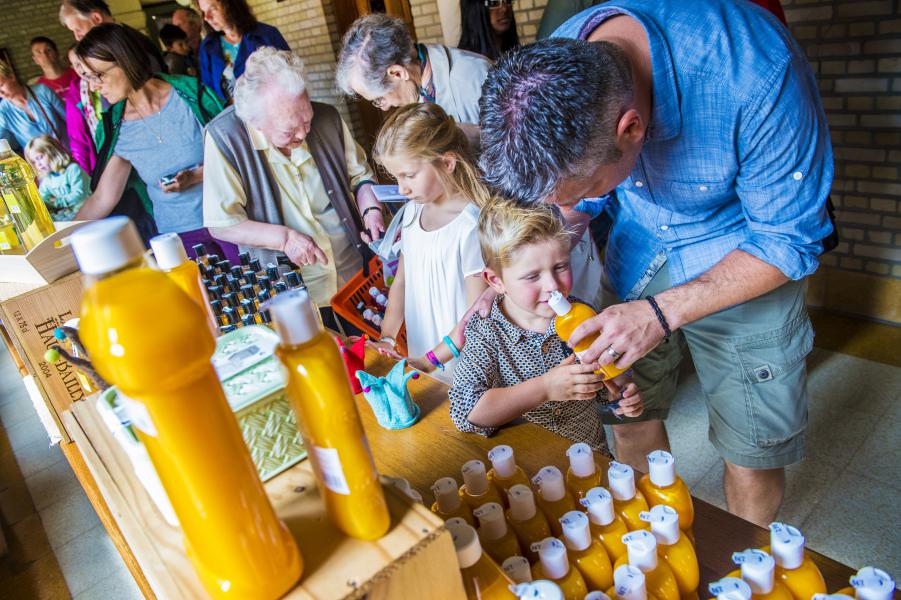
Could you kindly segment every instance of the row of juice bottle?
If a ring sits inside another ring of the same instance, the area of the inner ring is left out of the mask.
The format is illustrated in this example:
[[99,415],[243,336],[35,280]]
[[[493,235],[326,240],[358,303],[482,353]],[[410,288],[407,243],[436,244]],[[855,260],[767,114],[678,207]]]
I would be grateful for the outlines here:
[[[145,251],[134,224],[125,217],[113,217],[85,225],[71,236],[71,246],[85,279],[79,333],[97,371],[127,399],[131,420],[153,463],[184,533],[185,549],[207,591],[215,598],[278,598],[287,592],[302,575],[302,558],[294,538],[272,508],[211,363],[215,343],[197,265],[188,259],[179,239],[171,234],[153,244],[157,263],[165,272],[150,268],[145,262]],[[315,307],[304,289],[283,293],[266,304],[281,340],[275,354],[288,371],[287,393],[298,420],[330,521],[346,535],[367,540],[380,538],[390,528],[390,515],[336,344],[324,330]]]
[[28,162],[13,152],[7,139],[0,139],[0,255],[20,255],[25,254],[56,231],[47,208],[40,196],[33,171]]

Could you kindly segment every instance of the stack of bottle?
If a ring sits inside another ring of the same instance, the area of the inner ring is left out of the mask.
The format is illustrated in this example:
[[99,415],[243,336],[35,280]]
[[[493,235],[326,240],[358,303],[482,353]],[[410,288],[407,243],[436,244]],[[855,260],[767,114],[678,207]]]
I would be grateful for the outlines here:
[[[246,325],[271,323],[271,314],[263,308],[263,304],[280,294],[296,289],[305,289],[300,269],[284,256],[278,256],[278,264],[268,263],[264,268],[259,259],[253,259],[248,252],[242,252],[239,256],[240,265],[232,265],[230,261],[215,254],[208,254],[202,243],[192,247],[205,291],[219,332],[225,333]],[[281,266],[287,266],[289,270],[282,269]]]
[[359,302],[356,307],[358,312],[366,322],[372,324],[375,328],[379,329],[383,319],[388,300],[387,296],[388,292],[388,288],[382,289],[373,286],[368,289],[368,298],[364,301]]
[[[688,489],[675,472],[673,456],[663,451],[648,456],[650,471],[637,485],[632,468],[613,461],[607,472],[609,490],[601,486],[604,478],[587,444],[575,444],[567,450],[569,466],[565,475],[555,466],[544,467],[530,480],[517,464],[511,447],[498,445],[489,452],[490,471],[481,460],[471,460],[462,467],[463,486],[449,476],[438,480],[431,488],[436,498],[432,510],[456,528],[471,528],[478,544],[478,559],[472,541],[461,565],[469,598],[486,598],[486,592],[478,584],[502,576],[518,585],[540,580],[553,583],[564,599],[613,598],[672,600],[696,597],[699,580],[698,562],[690,532],[694,513]],[[492,578],[469,574],[476,562],[493,573]],[[545,584],[522,588],[537,598],[549,589]]]

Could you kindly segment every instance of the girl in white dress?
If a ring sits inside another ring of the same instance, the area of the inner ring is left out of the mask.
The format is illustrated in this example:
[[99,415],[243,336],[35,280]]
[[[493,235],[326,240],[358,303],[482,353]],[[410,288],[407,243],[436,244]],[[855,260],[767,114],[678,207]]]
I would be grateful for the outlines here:
[[456,325],[487,285],[481,275],[484,268],[478,237],[478,207],[486,203],[489,196],[470,160],[466,138],[453,119],[434,103],[412,104],[398,109],[385,121],[373,149],[373,157],[397,179],[399,192],[412,199],[395,218],[401,218],[401,254],[381,328],[382,338],[373,344],[382,352],[397,358],[395,339],[402,325],[406,323],[407,343],[411,366],[450,382],[452,369],[463,343],[462,332]]

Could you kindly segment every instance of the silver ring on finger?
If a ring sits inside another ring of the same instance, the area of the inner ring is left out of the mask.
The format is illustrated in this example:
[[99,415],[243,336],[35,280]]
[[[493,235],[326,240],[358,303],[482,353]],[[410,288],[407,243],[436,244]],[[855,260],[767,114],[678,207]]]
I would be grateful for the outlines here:
[[606,353],[612,357],[616,360],[622,356],[622,354],[617,352],[613,347],[611,344],[606,350]]

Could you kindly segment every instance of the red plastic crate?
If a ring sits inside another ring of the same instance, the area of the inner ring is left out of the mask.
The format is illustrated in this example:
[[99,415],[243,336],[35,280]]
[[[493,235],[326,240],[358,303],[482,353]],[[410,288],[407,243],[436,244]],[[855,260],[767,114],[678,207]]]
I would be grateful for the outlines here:
[[[372,299],[368,291],[372,287],[382,288],[384,284],[381,260],[377,257],[373,257],[369,264],[369,276],[364,276],[364,269],[352,277],[332,298],[330,304],[332,308],[336,313],[361,330],[374,340],[378,340],[382,335],[374,325],[364,320],[357,310],[357,306],[361,301],[371,305]],[[406,335],[403,325],[397,337],[398,350],[403,356],[407,356]]]

